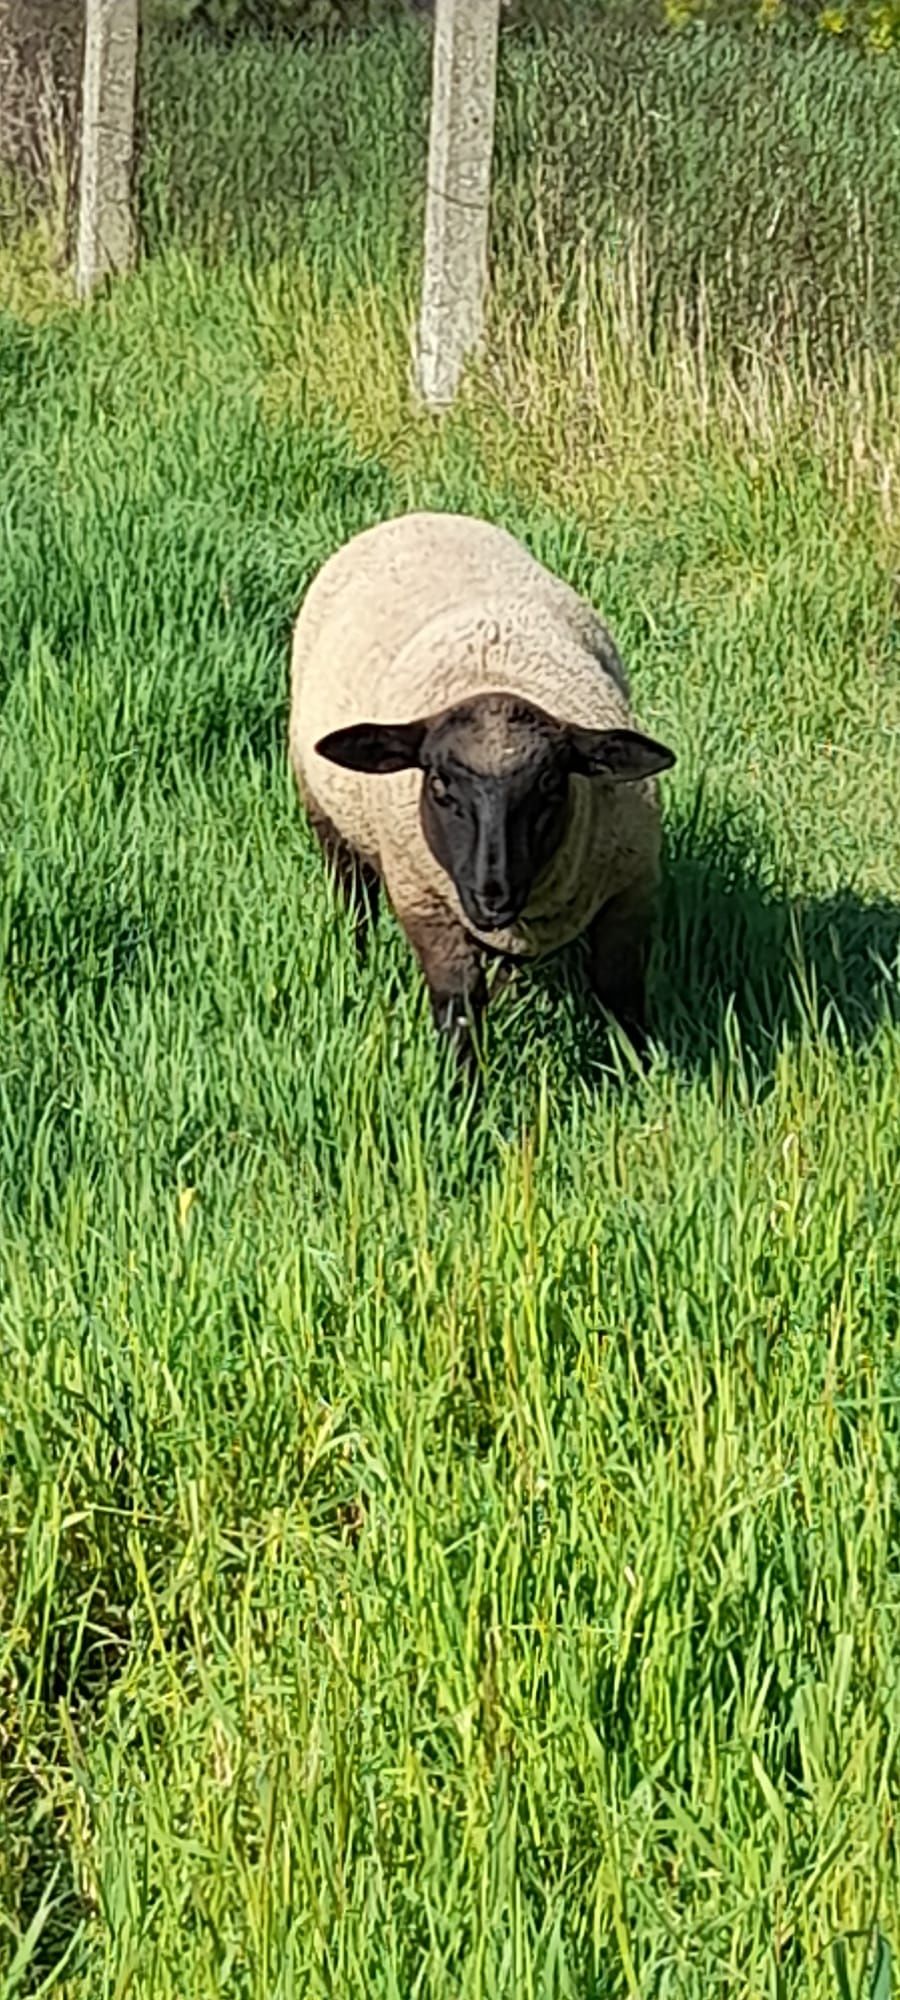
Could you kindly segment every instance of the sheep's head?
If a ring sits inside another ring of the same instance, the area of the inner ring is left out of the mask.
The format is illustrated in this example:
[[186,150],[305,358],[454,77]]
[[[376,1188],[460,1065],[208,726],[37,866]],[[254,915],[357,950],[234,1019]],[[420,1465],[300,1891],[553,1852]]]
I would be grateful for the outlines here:
[[569,781],[572,774],[621,782],[642,780],[674,764],[674,752],[633,730],[583,728],[562,722],[511,693],[480,694],[430,717],[402,724],[361,723],[333,732],[316,744],[316,753],[343,767],[375,776],[416,768],[423,773],[420,813],[423,834],[435,859],[452,879],[468,921],[481,933],[507,929],[527,907],[536,881],[549,864],[564,837],[569,809]]

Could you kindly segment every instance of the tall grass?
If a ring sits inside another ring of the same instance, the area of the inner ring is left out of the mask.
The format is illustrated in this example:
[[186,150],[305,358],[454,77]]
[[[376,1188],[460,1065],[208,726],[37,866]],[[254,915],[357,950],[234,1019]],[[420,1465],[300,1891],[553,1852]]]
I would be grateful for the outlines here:
[[[502,35],[492,267],[503,269],[516,245],[529,264],[537,235],[546,243],[554,284],[564,288],[577,245],[610,266],[636,233],[647,245],[649,331],[708,300],[718,334],[734,357],[747,348],[781,351],[795,334],[829,364],[860,345],[892,346],[900,307],[900,222],[894,193],[900,172],[895,66],[854,48],[801,40],[789,30],[699,25],[677,35],[632,4],[598,8],[583,0],[568,27],[522,29]],[[370,269],[375,236],[382,278],[409,268],[419,252],[429,92],[429,37],[388,32],[328,49],[243,44],[224,61],[216,45],[151,39],[146,53],[143,209],[149,247],[177,241],[211,255],[231,247],[257,265],[300,244],[327,270],[348,274]]]
[[[832,240],[846,316],[840,367],[822,368],[821,329],[800,298],[780,343],[740,356],[708,279],[650,316],[660,240],[646,204],[616,245],[576,206],[565,273],[550,183],[505,140],[489,347],[456,410],[437,424],[410,409],[407,382],[418,135],[397,116],[424,87],[421,42],[376,41],[333,57],[159,52],[143,193],[151,253],[140,275],[85,312],[9,310],[0,322],[0,810],[5,860],[0,906],[0,1507],[0,1993],[165,2000],[307,1996],[791,1996],[885,1995],[900,1926],[897,1847],[900,1093],[896,361],[860,344],[853,243]],[[287,779],[284,745],[287,639],[305,585],[328,552],[365,523],[413,504],[467,507],[503,520],[604,609],[629,661],[640,720],[680,750],[666,789],[667,875],[653,991],[657,1053],[646,1079],[602,1038],[585,1002],[577,953],[507,990],[490,1019],[481,1099],[454,1105],[409,955],[387,914],[361,966]],[[316,181],[302,207],[250,177],[289,172],[276,141],[291,128]],[[872,141],[837,84],[828,114],[849,148]]]

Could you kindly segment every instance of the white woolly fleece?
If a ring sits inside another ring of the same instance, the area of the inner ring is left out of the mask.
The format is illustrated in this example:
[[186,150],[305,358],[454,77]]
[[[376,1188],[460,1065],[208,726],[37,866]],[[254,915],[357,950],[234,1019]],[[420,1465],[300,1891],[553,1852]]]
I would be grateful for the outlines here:
[[[453,514],[411,513],[364,530],[327,561],[309,588],[294,630],[289,738],[291,761],[302,790],[357,853],[377,866],[398,919],[437,903],[470,932],[453,885],[428,851],[418,818],[420,772],[373,776],[347,771],[315,755],[314,744],[330,731],[363,721],[406,722],[435,713],[480,692],[511,691],[564,721],[593,728],[633,727],[627,682],[613,642],[589,604],[533,558],[508,532],[479,519]],[[537,886],[528,908],[510,930],[482,941],[517,958],[542,956],[577,937],[608,898],[624,889],[652,889],[658,870],[660,831],[655,780],[624,784],[573,777],[570,814],[564,842]]]

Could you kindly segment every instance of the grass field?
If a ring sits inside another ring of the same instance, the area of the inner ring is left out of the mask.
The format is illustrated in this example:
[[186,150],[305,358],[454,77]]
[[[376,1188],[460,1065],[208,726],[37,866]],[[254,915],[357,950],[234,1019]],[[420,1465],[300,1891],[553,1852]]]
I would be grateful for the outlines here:
[[[580,148],[593,85],[567,94],[567,127],[529,39],[506,45],[490,349],[454,415],[436,425],[409,408],[406,369],[420,223],[426,45],[414,34],[323,54],[150,45],[142,200],[148,255],[140,275],[85,312],[70,307],[41,222],[0,252],[0,826],[0,1341],[0,1994],[90,2000],[476,2000],[888,1998],[899,1960],[900,1009],[900,646],[897,589],[900,370],[885,341],[896,287],[900,134],[891,66],[775,38],[755,68],[733,32],[647,46],[642,111],[672,107],[663,181],[622,139],[599,208]],[[318,564],[354,530],[415,503],[484,511],[596,599],[629,660],[639,720],[680,752],[664,784],[668,867],[653,993],[658,1047],[646,1080],[605,1043],[584,1001],[577,953],[507,992],[490,1021],[481,1101],[453,1109],[412,962],[387,915],[361,968],[292,794],[284,754],[290,621]],[[625,104],[636,61],[627,21],[610,45]],[[710,152],[701,107],[716,101],[726,134]]]

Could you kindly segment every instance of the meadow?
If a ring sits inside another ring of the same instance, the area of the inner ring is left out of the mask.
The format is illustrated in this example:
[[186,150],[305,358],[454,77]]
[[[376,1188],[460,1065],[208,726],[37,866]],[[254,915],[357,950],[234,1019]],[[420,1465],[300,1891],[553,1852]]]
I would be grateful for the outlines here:
[[[0,287],[0,1996],[78,2000],[651,2000],[888,2000],[900,1965],[900,1348],[900,631],[898,627],[900,142],[894,59],[729,24],[666,37],[622,8],[603,29],[503,36],[489,340],[457,406],[438,421],[409,399],[427,128],[428,36],[412,27],[326,48],[149,36],[143,59],[140,271],[82,310],[69,299],[55,211],[6,201]],[[597,602],[627,658],[640,723],[679,751],[665,793],[666,875],[652,989],[655,1053],[643,1077],[589,1011],[578,951],[508,988],[489,1017],[481,1093],[454,1103],[411,959],[387,913],[362,964],[292,792],[285,747],[289,628],[315,569],[352,532],[413,505],[461,508],[500,520]]]

